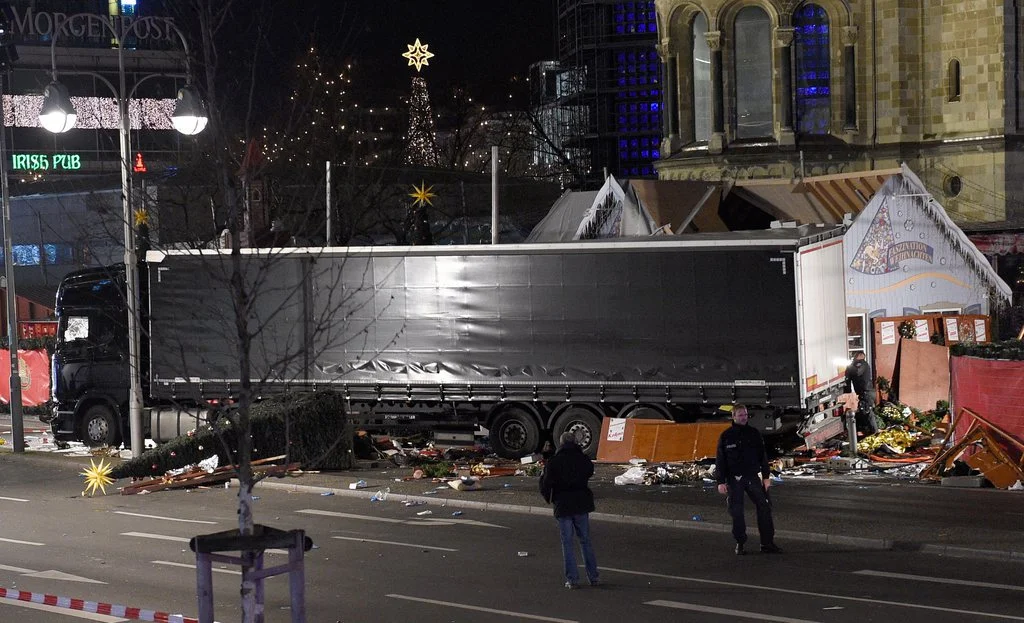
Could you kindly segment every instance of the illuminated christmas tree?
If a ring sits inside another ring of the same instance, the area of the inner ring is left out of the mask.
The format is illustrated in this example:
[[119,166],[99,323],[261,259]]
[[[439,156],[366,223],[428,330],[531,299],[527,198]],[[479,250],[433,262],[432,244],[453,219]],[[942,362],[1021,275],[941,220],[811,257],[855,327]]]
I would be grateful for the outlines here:
[[425,79],[417,76],[412,79],[412,90],[409,102],[409,128],[406,160],[408,164],[417,166],[434,167],[439,166],[440,160],[437,147],[433,115]]

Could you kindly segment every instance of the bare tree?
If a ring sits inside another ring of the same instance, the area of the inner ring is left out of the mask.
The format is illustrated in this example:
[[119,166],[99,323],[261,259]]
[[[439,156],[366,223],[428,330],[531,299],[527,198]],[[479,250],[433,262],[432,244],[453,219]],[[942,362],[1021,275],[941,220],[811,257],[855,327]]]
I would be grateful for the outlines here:
[[[339,284],[344,272],[337,262],[302,262],[300,269],[282,260],[285,252],[278,247],[246,253],[246,237],[255,234],[247,217],[252,185],[262,179],[273,179],[279,187],[311,187],[322,179],[322,171],[311,168],[316,156],[303,145],[328,140],[327,150],[349,141],[352,133],[345,131],[344,113],[325,106],[323,89],[294,89],[286,102],[272,96],[282,85],[268,84],[269,68],[283,53],[273,40],[288,21],[281,12],[291,10],[269,1],[191,0],[172,5],[193,27],[201,43],[196,65],[203,69],[200,86],[208,103],[209,125],[202,139],[207,165],[201,173],[221,238],[228,248],[222,251],[195,251],[209,287],[191,311],[218,325],[225,339],[216,343],[232,351],[239,386],[231,388],[232,408],[224,413],[235,430],[238,483],[238,534],[251,536],[255,527],[252,490],[258,479],[252,468],[251,408],[258,393],[270,383],[284,383],[304,369],[303,363],[315,359],[319,351],[343,339],[357,339],[360,332],[341,329],[337,320],[367,302],[358,289],[343,291]],[[307,196],[278,192],[277,197],[297,204],[277,207],[299,220],[307,233],[324,220]],[[256,584],[244,574],[241,589],[242,620],[247,623],[257,620]],[[304,69],[322,78],[314,41],[310,42]],[[243,552],[243,572],[256,564],[255,552]],[[303,306],[310,295],[309,284],[316,284],[312,315]],[[308,138],[309,123],[323,123],[314,142]],[[345,14],[340,19],[341,47],[346,45]],[[309,156],[308,166],[295,166],[296,153]],[[294,321],[305,316],[307,324]]]

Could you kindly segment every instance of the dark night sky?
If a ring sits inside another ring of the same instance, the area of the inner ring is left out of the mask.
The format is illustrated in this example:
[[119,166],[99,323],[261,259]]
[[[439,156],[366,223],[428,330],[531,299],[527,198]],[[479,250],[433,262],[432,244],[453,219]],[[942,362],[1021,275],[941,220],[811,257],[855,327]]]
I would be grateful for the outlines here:
[[[463,85],[481,101],[492,103],[507,96],[509,80],[514,76],[525,76],[529,65],[539,60],[552,58],[554,53],[554,33],[553,0],[361,0],[354,1],[320,0],[313,3],[318,41],[325,47],[333,45],[344,49],[357,63],[356,79],[361,81],[373,78],[385,92],[408,91],[408,84],[415,71],[401,55],[417,37],[436,55],[421,72],[434,90]],[[347,33],[353,33],[346,44],[339,44]]]

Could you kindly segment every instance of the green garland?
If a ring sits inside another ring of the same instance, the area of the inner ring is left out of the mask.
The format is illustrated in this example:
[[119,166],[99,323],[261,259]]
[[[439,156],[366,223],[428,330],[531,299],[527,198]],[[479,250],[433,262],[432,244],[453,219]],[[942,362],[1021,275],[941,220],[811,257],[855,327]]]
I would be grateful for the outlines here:
[[951,347],[950,352],[952,356],[968,356],[987,359],[1018,360],[1024,360],[1024,342],[1017,339],[1013,339],[1000,342],[984,343],[957,343]]

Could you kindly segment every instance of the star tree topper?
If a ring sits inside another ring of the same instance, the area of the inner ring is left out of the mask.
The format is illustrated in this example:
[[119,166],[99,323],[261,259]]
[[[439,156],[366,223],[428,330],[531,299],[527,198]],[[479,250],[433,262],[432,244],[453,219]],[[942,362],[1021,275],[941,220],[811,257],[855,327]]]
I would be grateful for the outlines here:
[[421,179],[421,184],[418,188],[414,183],[413,187],[415,192],[408,194],[415,200],[413,204],[415,206],[419,206],[422,204],[432,205],[431,198],[437,196],[432,191],[433,186],[427,187]]
[[415,66],[417,72],[420,72],[422,66],[429,65],[428,59],[436,56],[427,50],[429,44],[422,44],[417,37],[413,45],[407,45],[408,51],[401,55],[408,59],[408,66]]

